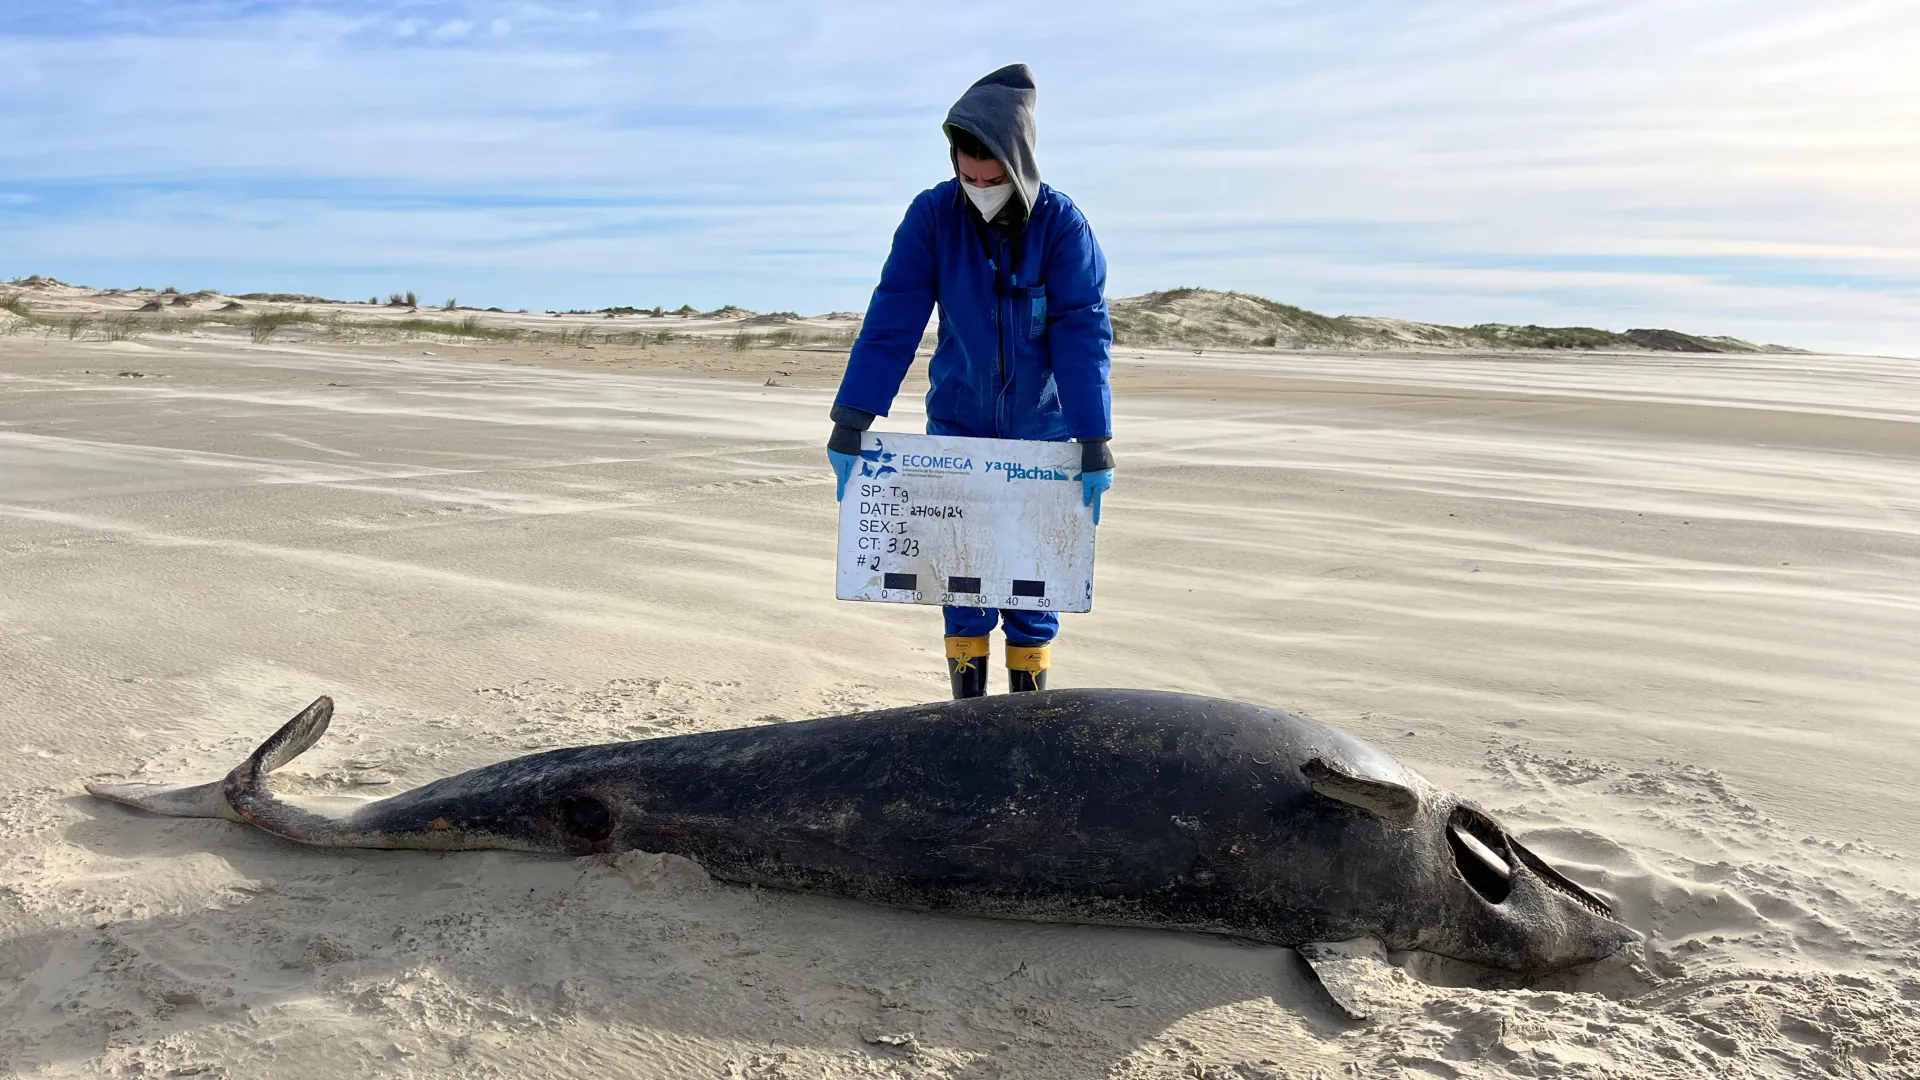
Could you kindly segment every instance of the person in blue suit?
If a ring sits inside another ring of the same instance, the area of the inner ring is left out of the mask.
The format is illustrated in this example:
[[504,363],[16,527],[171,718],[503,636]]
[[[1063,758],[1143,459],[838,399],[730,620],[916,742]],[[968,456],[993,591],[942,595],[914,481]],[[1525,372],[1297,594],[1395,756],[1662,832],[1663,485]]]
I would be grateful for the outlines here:
[[[1079,442],[1083,499],[1098,523],[1101,494],[1112,486],[1110,363],[1112,332],[1104,295],[1106,271],[1104,256],[1083,214],[1066,195],[1041,183],[1035,156],[1035,83],[1027,66],[1015,63],[981,78],[953,105],[944,122],[955,176],[917,195],[897,230],[834,402],[828,450],[841,499],[860,450],[861,434],[892,406],[933,310],[939,309],[937,344],[928,366],[927,424],[929,434]],[[1043,690],[1059,619],[1054,612],[948,607],[944,609],[948,668],[955,698],[985,695],[989,636],[997,621],[1005,626],[1010,690]]]

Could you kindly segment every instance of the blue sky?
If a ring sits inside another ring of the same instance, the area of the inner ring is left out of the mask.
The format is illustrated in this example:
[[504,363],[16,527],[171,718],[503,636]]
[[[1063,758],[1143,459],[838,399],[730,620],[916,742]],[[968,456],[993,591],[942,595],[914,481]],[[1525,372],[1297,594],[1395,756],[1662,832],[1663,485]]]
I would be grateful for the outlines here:
[[349,298],[412,289],[425,299],[526,308],[693,303],[807,311],[862,308],[904,204],[948,170],[938,124],[949,102],[980,73],[1018,59],[1037,71],[1042,176],[1083,205],[1109,257],[1111,296],[1186,284],[1245,290],[1324,311],[1438,320],[1675,327],[1814,347],[1920,355],[1920,4],[1783,0],[1573,0],[1298,3],[640,3],[9,0],[0,33],[0,278],[37,272],[95,285],[302,291]]

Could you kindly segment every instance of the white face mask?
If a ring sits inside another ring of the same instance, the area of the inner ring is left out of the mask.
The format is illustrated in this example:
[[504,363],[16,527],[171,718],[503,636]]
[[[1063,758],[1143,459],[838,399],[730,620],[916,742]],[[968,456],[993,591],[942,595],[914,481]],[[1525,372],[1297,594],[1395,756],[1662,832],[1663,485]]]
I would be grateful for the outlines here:
[[962,180],[962,188],[981,214],[984,220],[992,221],[1013,195],[1014,185],[1010,182],[989,187],[977,187]]

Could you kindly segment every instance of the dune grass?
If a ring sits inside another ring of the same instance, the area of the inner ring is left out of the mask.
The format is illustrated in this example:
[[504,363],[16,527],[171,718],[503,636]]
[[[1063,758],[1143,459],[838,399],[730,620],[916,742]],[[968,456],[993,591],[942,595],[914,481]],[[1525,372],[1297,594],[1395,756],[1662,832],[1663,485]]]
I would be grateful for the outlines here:
[[641,348],[679,343],[724,347],[740,352],[765,348],[850,348],[857,336],[853,331],[820,333],[787,327],[760,333],[742,329],[729,336],[709,338],[666,329],[620,331],[590,327],[532,330],[487,324],[476,314],[454,320],[426,317],[353,319],[344,312],[321,313],[285,308],[243,314],[223,312],[172,317],[150,313],[83,314],[56,318],[37,317],[21,291],[0,294],[0,310],[18,317],[11,320],[0,319],[0,333],[13,334],[39,329],[50,337],[63,331],[69,341],[97,337],[110,341],[126,341],[148,335],[186,332],[205,325],[243,329],[255,344],[266,344],[288,327],[308,326],[330,338],[350,340],[431,336],[480,342],[503,342],[527,339],[554,342],[562,346],[621,345]]
[[484,325],[476,315],[453,322],[424,318],[389,319],[349,319],[342,313],[331,313],[323,317],[307,312],[278,310],[258,313],[242,321],[255,343],[265,343],[281,328],[296,325],[310,325],[320,328],[327,336],[335,338],[384,337],[412,338],[425,335],[493,341],[516,340],[523,332],[517,329]]
[[131,314],[116,314],[107,316],[100,321],[100,328],[106,341],[113,342],[134,340],[155,328],[150,323]]
[[800,329],[787,328],[759,334],[739,330],[726,340],[731,351],[746,351],[758,348],[807,348],[850,349],[857,339],[857,332],[852,331],[820,333]]
[[256,313],[243,321],[252,341],[257,344],[263,344],[269,341],[276,331],[290,325],[319,323],[319,319],[309,313],[290,310],[277,310]]
[[523,332],[515,328],[487,326],[476,316],[468,316],[456,322],[446,322],[424,318],[413,318],[397,320],[360,321],[344,324],[353,330],[390,331],[409,336],[424,334],[492,341],[510,341],[520,337]]

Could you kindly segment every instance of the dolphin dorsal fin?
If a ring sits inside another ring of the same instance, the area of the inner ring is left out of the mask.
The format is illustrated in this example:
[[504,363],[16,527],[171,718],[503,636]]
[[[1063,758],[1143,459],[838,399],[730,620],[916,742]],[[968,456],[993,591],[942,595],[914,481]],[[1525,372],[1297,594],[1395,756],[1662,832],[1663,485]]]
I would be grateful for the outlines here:
[[1400,784],[1364,777],[1320,757],[1313,757],[1300,767],[1314,792],[1392,821],[1403,821],[1411,818],[1418,809],[1418,797],[1414,791]]

